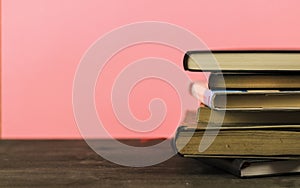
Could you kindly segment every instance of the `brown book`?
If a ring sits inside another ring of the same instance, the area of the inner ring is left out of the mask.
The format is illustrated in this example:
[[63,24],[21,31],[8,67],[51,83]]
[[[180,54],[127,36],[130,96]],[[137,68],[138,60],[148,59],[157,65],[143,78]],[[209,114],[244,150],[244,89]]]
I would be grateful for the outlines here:
[[208,84],[209,89],[214,90],[219,90],[232,89],[239,90],[248,89],[246,90],[253,89],[264,89],[264,90],[268,89],[275,90],[273,89],[280,90],[292,90],[300,89],[300,72],[296,72],[287,74],[281,73],[262,73],[246,72],[232,73],[234,72],[228,73],[215,72],[210,74]]
[[[179,153],[186,156],[193,155],[199,155],[205,157],[217,157],[215,156],[224,157],[248,158],[265,157],[269,157],[292,156],[300,159],[300,126],[297,128],[277,128],[273,127],[267,128],[245,129],[222,129],[218,130],[210,129],[201,129],[197,128],[181,127],[178,131],[175,143],[177,149]],[[204,151],[200,151],[200,144],[203,138],[204,143],[214,140],[213,141],[210,146]]]
[[[175,146],[179,153],[185,156],[199,157],[246,158],[271,158],[288,159],[293,158],[300,159],[300,124],[296,125],[260,125],[254,124],[235,126],[224,126],[218,127],[213,125],[202,123],[198,123],[194,120],[197,118],[194,111],[188,111],[186,114],[185,119],[177,130],[177,134],[175,138]],[[200,150],[200,142],[207,143],[211,143],[205,151]]]
[[209,122],[213,124],[222,123],[222,125],[230,126],[251,125],[289,125],[293,124],[295,125],[300,124],[300,110],[280,110],[282,111],[274,110],[242,110],[222,111],[210,109],[209,107],[202,105],[199,109],[197,114],[198,122],[203,123],[207,123]]

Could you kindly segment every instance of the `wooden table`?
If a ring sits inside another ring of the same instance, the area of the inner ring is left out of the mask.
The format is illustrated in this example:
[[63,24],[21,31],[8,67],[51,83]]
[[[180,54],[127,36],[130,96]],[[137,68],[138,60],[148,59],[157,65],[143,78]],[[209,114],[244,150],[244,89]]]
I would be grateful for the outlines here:
[[142,168],[123,167],[112,163],[105,160],[98,155],[82,140],[55,141],[37,140],[16,141],[2,140],[0,143],[0,187],[14,187],[18,186],[25,187],[35,186],[40,187],[63,187],[67,186],[74,187],[109,187],[113,186],[132,187],[198,187],[202,188],[207,187],[227,187],[236,188],[243,187],[252,188],[263,187],[267,188],[286,187],[300,187],[300,175],[296,175],[272,177],[241,179],[212,167],[206,165],[196,160],[175,156],[167,161],[154,166]]

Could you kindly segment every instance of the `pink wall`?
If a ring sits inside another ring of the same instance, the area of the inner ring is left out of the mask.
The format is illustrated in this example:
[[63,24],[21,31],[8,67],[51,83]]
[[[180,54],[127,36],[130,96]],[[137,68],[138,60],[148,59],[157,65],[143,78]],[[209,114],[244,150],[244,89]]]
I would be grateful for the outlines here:
[[[115,28],[132,22],[153,20],[173,23],[190,30],[201,38],[211,49],[222,48],[300,48],[300,29],[299,25],[300,11],[300,1],[296,0],[285,1],[279,0],[255,0],[243,1],[239,0],[219,1],[176,1],[172,0],[156,1],[144,1],[134,0],[128,1],[112,0],[108,1],[88,0],[2,0],[3,42],[3,102],[2,106],[3,114],[2,137],[7,139],[12,138],[79,138],[80,136],[75,123],[72,110],[72,83],[76,68],[84,52],[97,38]],[[171,56],[177,64],[181,64],[181,55],[171,51]],[[152,47],[144,47],[146,52],[152,49],[154,55],[163,55]],[[159,136],[164,136],[168,130],[162,129],[157,131],[154,135]],[[147,90],[147,94],[154,96],[159,89]],[[131,136],[120,130],[116,135],[122,137]],[[140,101],[132,104],[134,108],[139,108]],[[137,112],[137,116],[143,117],[145,114]],[[96,95],[101,94],[97,89]],[[169,118],[170,123],[175,119]],[[190,74],[194,78],[198,75]],[[176,99],[175,95],[169,99]]]

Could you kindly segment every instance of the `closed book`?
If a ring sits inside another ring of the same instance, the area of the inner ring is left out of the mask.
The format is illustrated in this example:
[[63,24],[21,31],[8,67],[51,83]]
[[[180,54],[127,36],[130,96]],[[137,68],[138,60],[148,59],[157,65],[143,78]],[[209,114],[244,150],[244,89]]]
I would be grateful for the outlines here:
[[[291,157],[300,159],[300,125],[297,127],[267,127],[260,127],[244,129],[233,129],[227,128],[211,129],[188,127],[189,126],[179,128],[175,140],[176,147],[179,153],[184,156],[191,156],[195,155],[203,157],[236,158],[271,158],[275,157],[280,158]],[[205,150],[201,149],[201,144],[210,143],[211,143]]]
[[248,72],[214,72],[209,75],[208,85],[209,89],[213,90],[238,89],[266,89],[289,90],[293,90],[300,89],[300,72],[286,73],[270,73]]
[[268,90],[210,90],[206,88],[201,84],[195,82],[191,87],[191,92],[194,96],[200,100],[200,102],[208,106],[213,109],[220,110],[242,110],[246,109],[251,110],[260,110],[264,109],[275,110],[300,110],[300,91],[290,91]]
[[[223,126],[224,125],[219,126],[211,124],[199,123],[195,121],[196,116],[194,111],[187,111],[184,119],[177,131],[174,143],[174,146],[181,155],[189,157],[227,158],[239,158],[288,159],[300,159],[300,124],[296,125],[260,125],[254,124],[256,125]],[[205,149],[203,151],[203,145]]]
[[262,51],[203,51],[189,51],[185,54],[184,58],[183,63],[185,70],[192,71],[214,72],[218,71],[229,72],[261,72],[300,71],[300,51],[277,51],[273,50],[273,51],[262,50]]
[[300,160],[279,160],[257,159],[232,159],[210,158],[196,158],[200,161],[231,173],[239,177],[245,178],[250,177],[266,176],[277,175],[285,175],[297,173],[300,173]]
[[270,110],[266,109],[260,110],[229,110],[225,111],[221,110],[214,110],[206,106],[202,105],[198,108],[197,119],[198,117],[198,122],[203,123],[207,123],[209,122],[213,124],[220,124],[228,126],[237,126],[246,125],[244,126],[253,125],[251,126],[258,125],[282,125],[286,124],[290,125],[295,124],[295,125],[300,124],[300,110]]

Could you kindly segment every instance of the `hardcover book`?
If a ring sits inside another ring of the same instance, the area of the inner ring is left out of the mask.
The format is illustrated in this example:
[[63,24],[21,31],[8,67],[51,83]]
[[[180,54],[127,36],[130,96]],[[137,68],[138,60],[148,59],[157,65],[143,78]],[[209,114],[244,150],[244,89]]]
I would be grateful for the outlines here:
[[252,110],[259,110],[263,109],[276,110],[300,110],[300,91],[290,91],[268,90],[210,90],[206,88],[201,84],[197,83],[193,83],[191,87],[191,91],[192,95],[199,99],[201,103],[202,103],[213,109],[220,110],[241,110],[245,109]]
[[273,89],[282,90],[291,90],[300,89],[300,72],[286,73],[269,73],[247,72],[241,72],[237,73],[231,72],[214,72],[210,74],[208,84],[209,89],[214,90],[222,90],[228,89],[230,90],[261,89],[265,90],[268,89],[275,90]]
[[251,177],[264,176],[277,175],[297,173],[300,173],[300,160],[279,160],[257,159],[234,159],[202,158],[198,158],[200,161],[216,167],[222,169],[235,175],[242,178]]
[[230,126],[249,125],[286,125],[284,124],[291,125],[295,125],[300,124],[300,110],[280,110],[282,111],[274,110],[266,110],[268,109],[260,110],[231,110],[223,111],[210,109],[209,107],[202,105],[198,108],[197,118],[198,122],[202,123],[206,123],[211,122],[209,123],[216,124],[222,122],[222,125]]
[[211,51],[213,52],[205,51],[188,51],[184,57],[184,62],[183,62],[185,70],[194,71],[214,72],[218,71],[229,72],[262,72],[295,71],[300,71],[300,51]]
[[[181,125],[178,129],[174,144],[179,153],[185,156],[193,157],[234,158],[249,158],[288,159],[293,158],[300,159],[300,124],[296,125],[264,125],[252,124],[235,126],[231,125],[226,126],[224,125],[214,125],[196,122],[197,116],[195,111],[187,111],[185,118]],[[202,141],[209,141],[213,141],[209,147],[204,151],[200,151],[199,148]]]
[[[179,128],[175,141],[176,148],[181,155],[187,156],[196,155],[204,157],[209,157],[254,158],[264,157],[266,158],[279,157],[277,158],[289,156],[300,159],[300,125],[297,127],[272,127],[240,129],[220,128],[219,130],[213,129],[207,129],[184,127]],[[204,151],[200,151],[199,148],[202,141],[213,140],[212,144]]]

